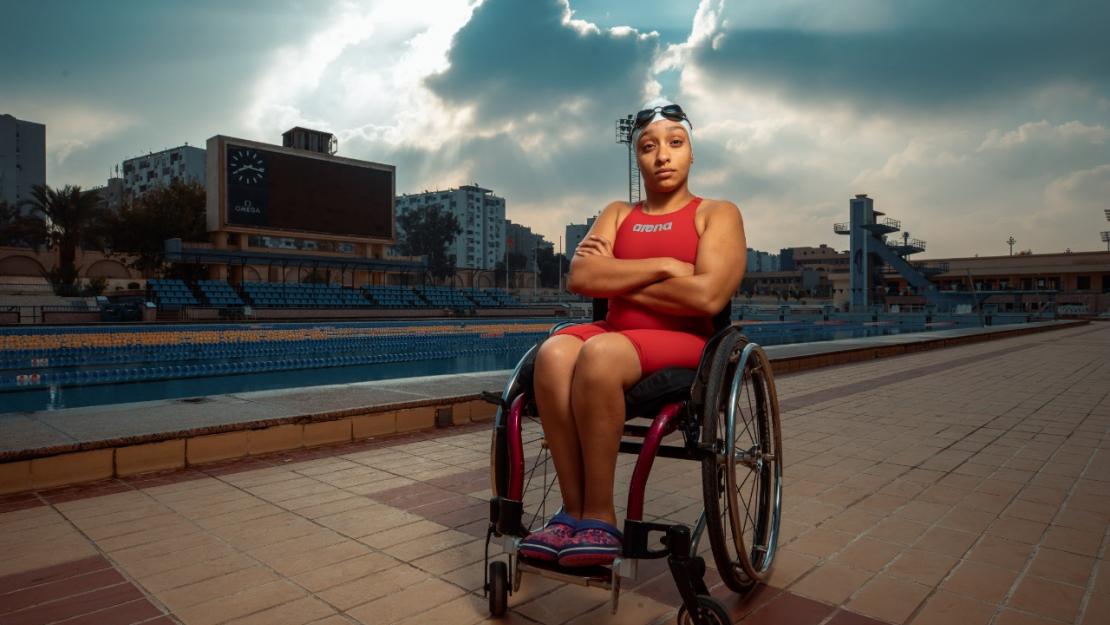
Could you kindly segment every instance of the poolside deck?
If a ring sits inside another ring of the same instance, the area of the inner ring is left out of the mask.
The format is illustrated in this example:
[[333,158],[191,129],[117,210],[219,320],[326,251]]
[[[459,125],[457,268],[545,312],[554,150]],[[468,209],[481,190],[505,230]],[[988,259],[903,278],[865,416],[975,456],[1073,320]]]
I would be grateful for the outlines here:
[[[1110,623],[1110,358],[1110,324],[1093,324],[779,375],[786,460],[785,518],[779,559],[769,586],[743,601],[718,586],[738,622],[802,625]],[[481,561],[488,489],[488,425],[471,425],[267,455],[174,471],[0,497],[0,624],[16,623],[353,624],[417,623],[466,625],[485,621]],[[505,623],[673,623],[677,597],[663,566],[643,566],[640,579],[627,585],[617,617],[608,616],[607,593],[530,578],[511,600]],[[659,459],[649,488],[648,511],[662,518],[690,522],[700,510],[699,474],[687,463]],[[626,484],[630,466],[623,464],[617,485]]]

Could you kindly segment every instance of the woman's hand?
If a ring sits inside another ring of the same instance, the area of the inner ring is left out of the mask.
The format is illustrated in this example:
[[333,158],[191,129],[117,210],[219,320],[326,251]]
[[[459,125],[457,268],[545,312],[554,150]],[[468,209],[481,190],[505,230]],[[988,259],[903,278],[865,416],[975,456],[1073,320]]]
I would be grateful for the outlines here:
[[587,256],[596,255],[609,257],[613,257],[612,242],[603,236],[595,235],[590,235],[579,244],[575,252],[575,256]]
[[670,274],[670,278],[678,278],[692,276],[695,272],[695,266],[696,265],[672,258],[668,265],[668,273]]

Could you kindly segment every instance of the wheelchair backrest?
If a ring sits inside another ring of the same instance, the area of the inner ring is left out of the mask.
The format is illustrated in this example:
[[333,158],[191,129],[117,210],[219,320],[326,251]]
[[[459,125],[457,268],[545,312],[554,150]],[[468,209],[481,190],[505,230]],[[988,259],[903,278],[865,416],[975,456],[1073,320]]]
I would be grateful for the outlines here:
[[[713,326],[714,332],[718,332],[732,324],[731,313],[731,297],[723,309],[713,317]],[[608,298],[593,298],[592,305],[592,321],[601,321],[605,320],[608,310]]]

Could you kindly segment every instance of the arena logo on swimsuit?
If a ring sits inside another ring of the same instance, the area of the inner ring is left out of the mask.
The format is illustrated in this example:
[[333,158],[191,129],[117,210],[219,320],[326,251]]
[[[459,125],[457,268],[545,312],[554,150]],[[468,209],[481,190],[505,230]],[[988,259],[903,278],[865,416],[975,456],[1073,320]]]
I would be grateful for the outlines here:
[[632,228],[632,232],[642,232],[649,233],[663,231],[668,231],[672,230],[672,222],[668,222],[661,224],[634,224]]

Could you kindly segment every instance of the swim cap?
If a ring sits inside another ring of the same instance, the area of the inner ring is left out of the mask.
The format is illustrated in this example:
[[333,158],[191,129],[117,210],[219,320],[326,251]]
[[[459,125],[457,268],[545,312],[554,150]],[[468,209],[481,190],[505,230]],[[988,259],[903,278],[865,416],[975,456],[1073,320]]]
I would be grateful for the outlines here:
[[[644,128],[661,120],[667,119],[660,111],[656,111],[654,116],[650,122],[639,128],[634,129],[631,135],[631,143],[635,145],[642,134]],[[675,104],[666,98],[656,98],[644,104],[641,110],[648,110]],[[687,133],[692,148],[692,126],[688,119],[683,119],[670,121],[676,121],[684,127]]]

